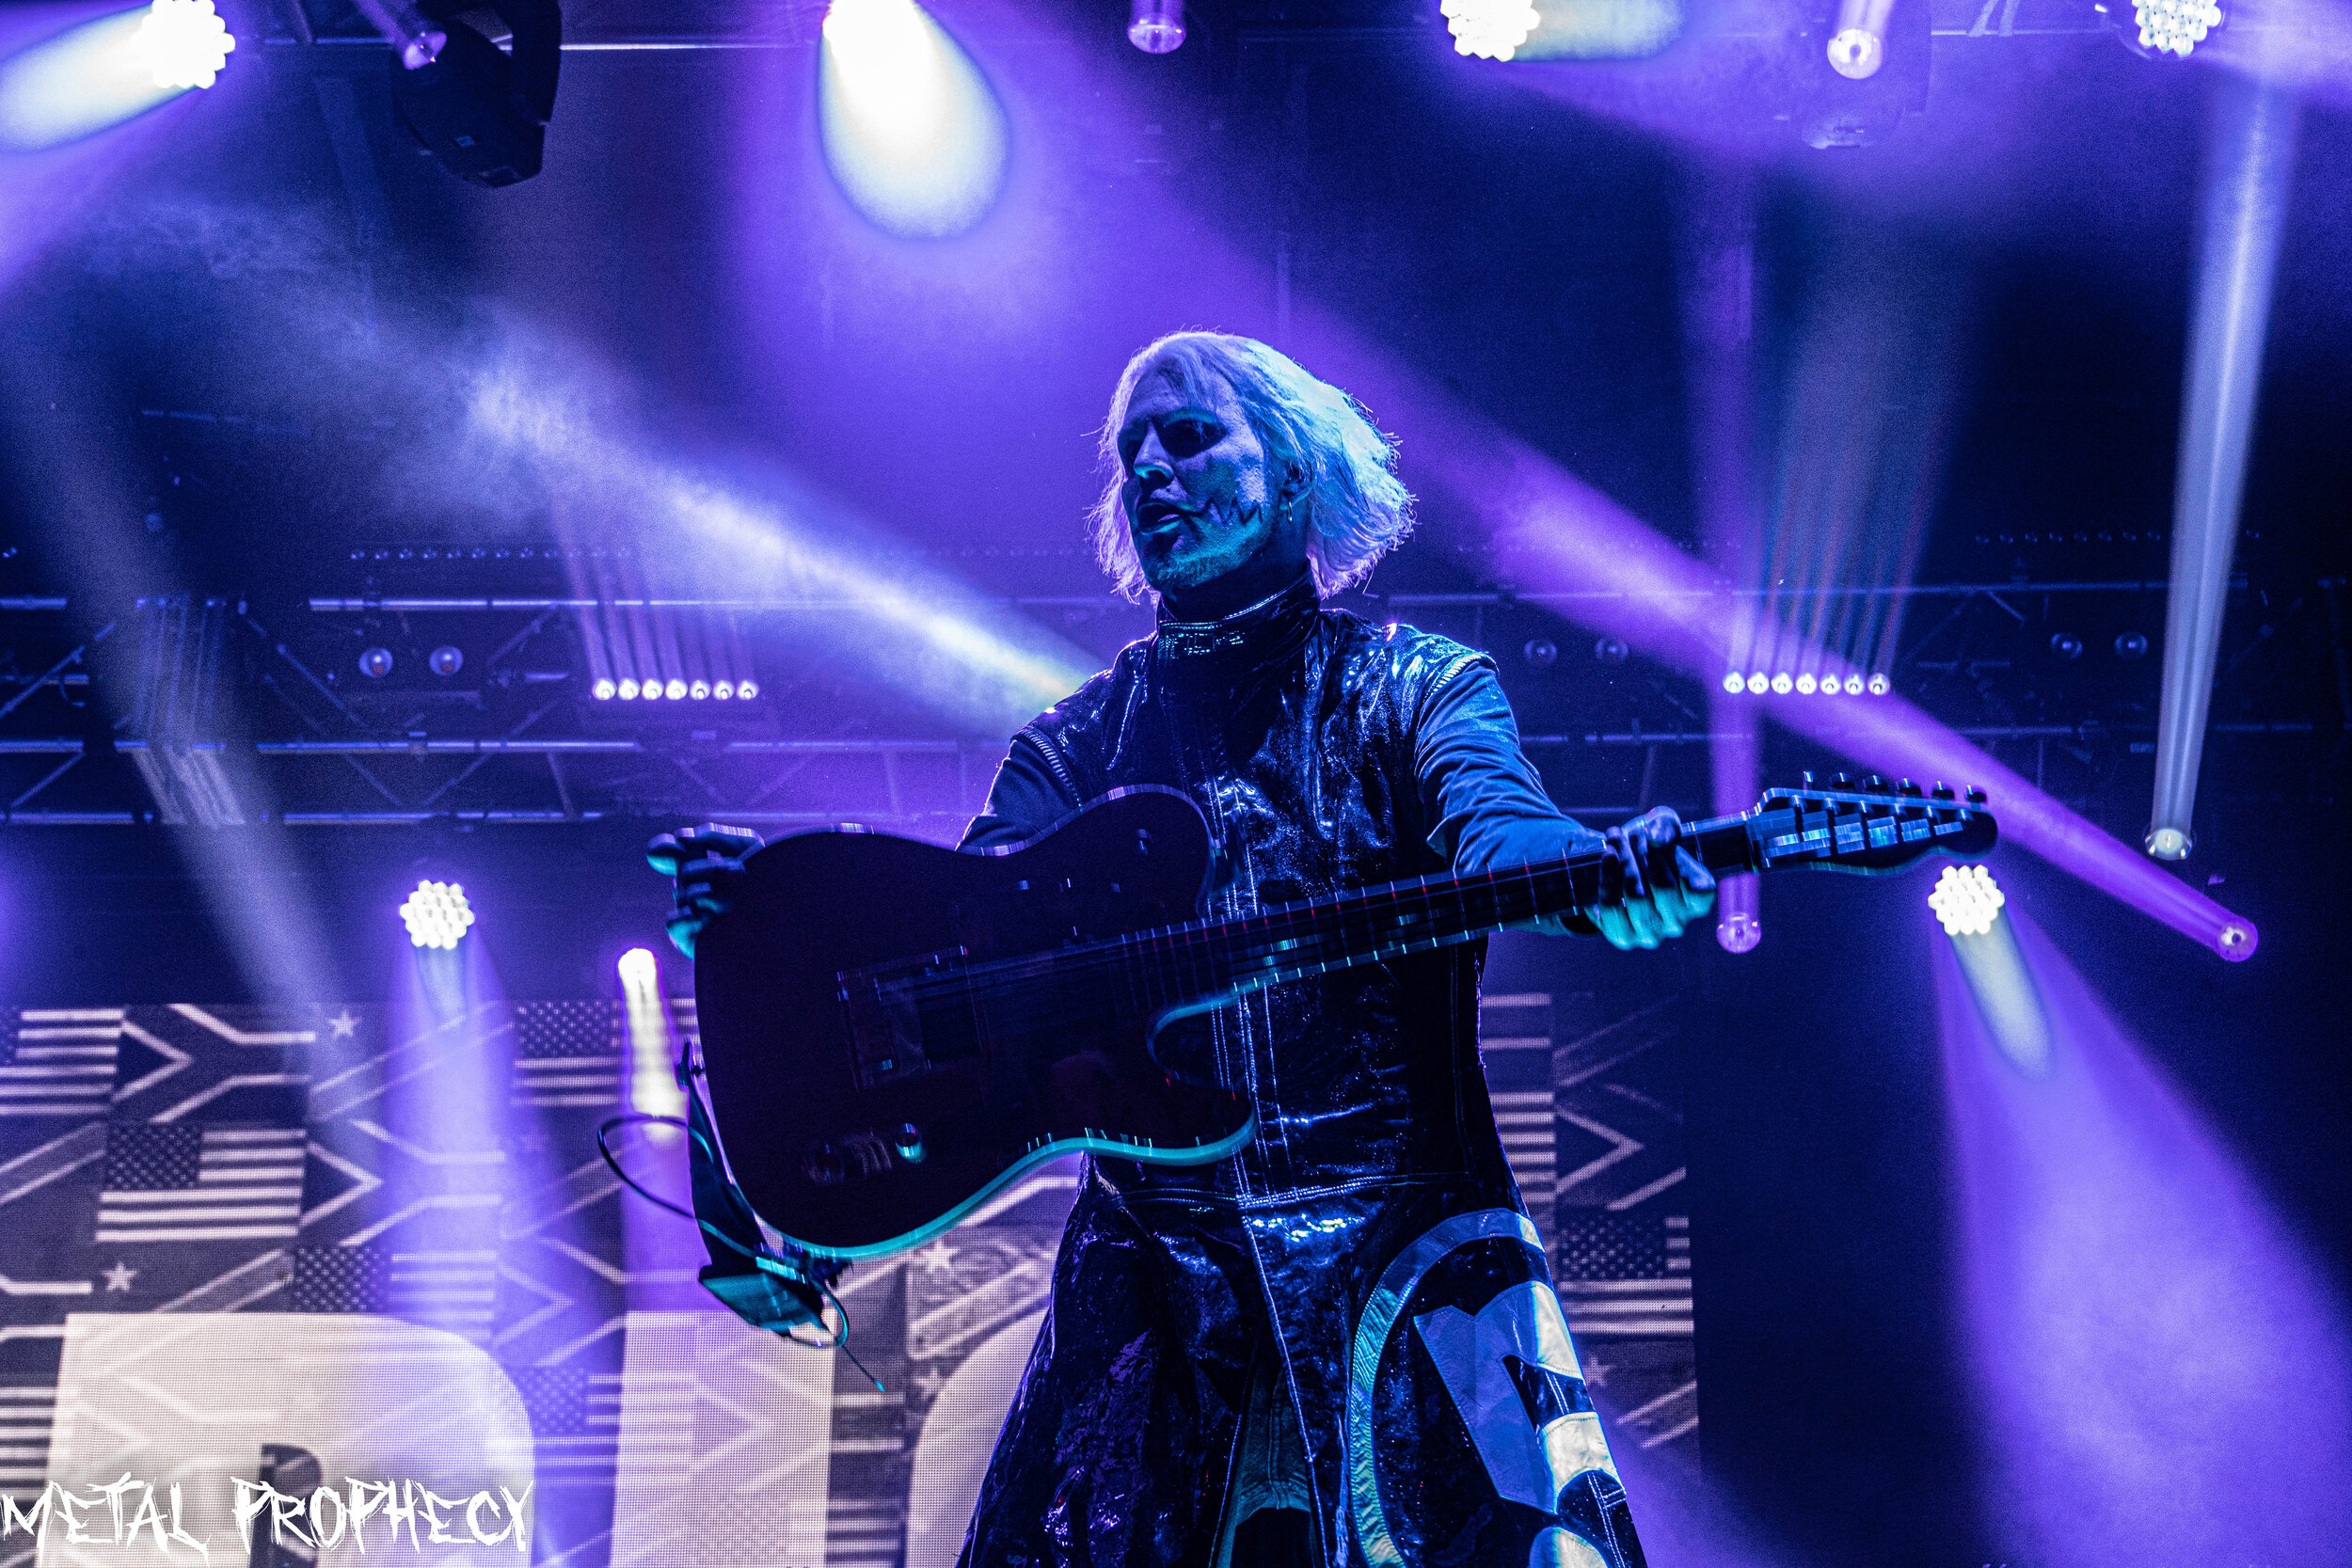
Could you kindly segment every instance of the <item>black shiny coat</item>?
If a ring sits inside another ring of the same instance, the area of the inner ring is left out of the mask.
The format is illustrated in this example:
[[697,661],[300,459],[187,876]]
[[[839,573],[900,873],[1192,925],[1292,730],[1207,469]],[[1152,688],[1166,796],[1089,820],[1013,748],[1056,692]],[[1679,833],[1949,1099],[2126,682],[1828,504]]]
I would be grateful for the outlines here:
[[[964,1562],[1137,1567],[1210,1562],[1232,1478],[1235,1440],[1255,1356],[1276,1356],[1303,1440],[1319,1561],[1361,1562],[1362,1492],[1376,1465],[1398,1513],[1391,1525],[1402,1561],[1477,1561],[1501,1549],[1527,1561],[1525,1520],[1507,1530],[1444,1387],[1422,1364],[1372,1372],[1382,1346],[1350,1352],[1367,1305],[1400,1251],[1450,1217],[1524,1227],[1522,1204],[1500,1146],[1475,1038],[1484,941],[1273,988],[1192,1023],[1225,1083],[1248,1085],[1260,1123],[1255,1144],[1218,1164],[1185,1169],[1091,1159],[1061,1247],[1048,1315],[983,1486]],[[1146,783],[1183,789],[1201,807],[1220,853],[1205,912],[1222,917],[1400,879],[1559,855],[1595,839],[1544,798],[1486,657],[1445,639],[1319,607],[1304,578],[1290,590],[1216,624],[1168,623],[1023,731],[967,845],[1014,843],[1114,787]],[[1540,1254],[1514,1240],[1480,1265],[1519,1278],[1543,1276]],[[1362,1416],[1375,1406],[1380,1455],[1364,1452]],[[1358,1381],[1359,1437],[1348,1441],[1350,1375]]]

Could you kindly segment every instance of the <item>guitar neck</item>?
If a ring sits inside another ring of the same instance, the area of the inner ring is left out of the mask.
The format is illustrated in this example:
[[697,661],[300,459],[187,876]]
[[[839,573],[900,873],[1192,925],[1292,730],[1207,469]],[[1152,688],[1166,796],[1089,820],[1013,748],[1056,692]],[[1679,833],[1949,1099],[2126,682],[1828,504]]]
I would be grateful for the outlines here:
[[[1225,922],[1203,921],[1132,934],[1112,945],[1136,997],[1155,1007],[1208,1002],[1335,970],[1433,949],[1589,908],[1602,898],[1608,850],[1597,847],[1532,864],[1389,883],[1327,902],[1295,904]],[[1771,797],[1753,811],[1682,825],[1676,844],[1717,877],[1802,864],[1875,873],[1898,869],[1931,852],[1979,855],[1992,847],[1996,830],[1979,793],[1958,800],[1951,791],[1819,789],[1807,786]]]

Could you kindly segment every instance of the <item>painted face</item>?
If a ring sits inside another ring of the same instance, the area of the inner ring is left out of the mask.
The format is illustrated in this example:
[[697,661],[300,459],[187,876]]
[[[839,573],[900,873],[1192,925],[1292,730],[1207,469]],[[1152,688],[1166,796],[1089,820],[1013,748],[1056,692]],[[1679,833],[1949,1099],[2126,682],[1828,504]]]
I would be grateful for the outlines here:
[[1154,365],[1137,382],[1118,437],[1125,476],[1121,490],[1122,507],[1146,581],[1159,594],[1182,594],[1260,561],[1272,548],[1288,555],[1289,541],[1278,536],[1280,506],[1267,454],[1232,388],[1212,372],[1190,394],[1179,388]]

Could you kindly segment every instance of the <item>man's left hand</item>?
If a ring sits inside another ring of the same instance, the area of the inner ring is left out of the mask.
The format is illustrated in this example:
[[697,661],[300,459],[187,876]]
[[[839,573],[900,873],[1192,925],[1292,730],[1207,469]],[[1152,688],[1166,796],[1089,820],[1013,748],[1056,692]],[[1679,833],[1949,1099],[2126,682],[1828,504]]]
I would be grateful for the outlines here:
[[1611,859],[1604,863],[1601,898],[1581,911],[1612,945],[1621,950],[1657,947],[1662,939],[1681,936],[1689,923],[1709,912],[1715,901],[1716,880],[1692,854],[1675,846],[1681,821],[1672,809],[1661,806],[1607,832]]

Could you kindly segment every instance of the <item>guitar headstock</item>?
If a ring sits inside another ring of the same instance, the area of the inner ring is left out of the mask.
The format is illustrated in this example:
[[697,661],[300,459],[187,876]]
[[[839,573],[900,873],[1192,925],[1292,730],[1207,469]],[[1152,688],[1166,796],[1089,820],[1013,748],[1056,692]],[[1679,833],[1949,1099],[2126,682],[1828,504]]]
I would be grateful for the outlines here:
[[1793,863],[1866,875],[1898,871],[1932,853],[1975,859],[1992,850],[1997,839],[1997,826],[1982,791],[1972,788],[1962,794],[1940,783],[1926,789],[1907,779],[1891,783],[1875,775],[1857,781],[1841,772],[1820,785],[1808,771],[1798,788],[1769,790],[1748,821],[1760,869]]

